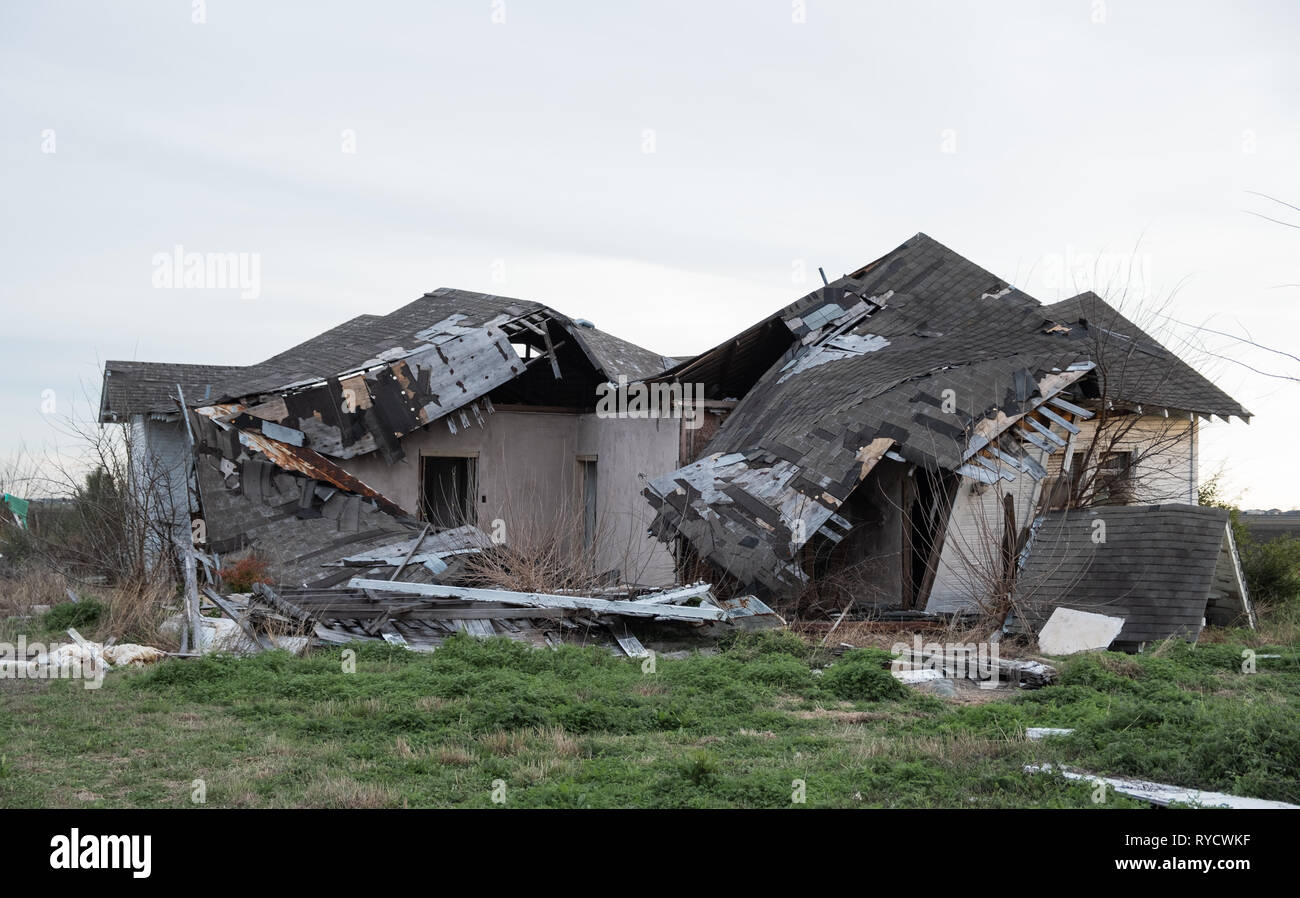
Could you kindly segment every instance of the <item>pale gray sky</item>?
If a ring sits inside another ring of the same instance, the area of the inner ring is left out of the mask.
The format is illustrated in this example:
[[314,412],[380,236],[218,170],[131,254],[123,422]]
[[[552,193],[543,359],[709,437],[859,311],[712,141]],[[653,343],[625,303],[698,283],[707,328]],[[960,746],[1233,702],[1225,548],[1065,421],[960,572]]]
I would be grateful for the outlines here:
[[[1095,286],[1093,272],[1171,309],[1177,319],[1244,334],[1300,355],[1300,231],[1247,215],[1246,209],[1300,223],[1300,214],[1249,194],[1256,190],[1300,205],[1300,6],[1289,2],[874,3],[775,0],[581,4],[521,0],[452,2],[120,2],[7,4],[0,11],[0,148],[3,184],[0,284],[7,362],[0,384],[0,456],[57,445],[41,396],[53,389],[59,415],[98,392],[98,363],[107,358],[250,364],[359,313],[384,313],[440,285],[536,299],[667,355],[700,352],[814,287],[819,265],[836,277],[923,231],[1047,303]],[[1224,464],[1232,491],[1248,506],[1300,506],[1300,478],[1293,474],[1300,386],[1252,374],[1238,363],[1300,376],[1300,364],[1211,339],[1208,346],[1234,360],[1192,360],[1258,417],[1205,427],[1203,475]],[[261,295],[243,300],[237,290],[153,288],[153,257],[181,244],[188,251],[257,253]]]

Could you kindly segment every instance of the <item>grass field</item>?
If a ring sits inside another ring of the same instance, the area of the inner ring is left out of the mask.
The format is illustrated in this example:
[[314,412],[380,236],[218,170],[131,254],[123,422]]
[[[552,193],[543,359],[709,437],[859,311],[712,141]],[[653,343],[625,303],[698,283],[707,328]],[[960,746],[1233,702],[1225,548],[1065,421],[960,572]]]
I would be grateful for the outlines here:
[[[1300,655],[1294,647],[1256,648],[1282,658],[1259,660],[1257,673],[1242,673],[1242,644],[1231,631],[1217,644],[1168,644],[1144,656],[1096,654],[1063,662],[1061,684],[1036,691],[998,690],[996,700],[954,704],[898,685],[881,665],[887,654],[869,648],[832,659],[790,633],[754,635],[729,643],[720,654],[656,660],[655,670],[595,648],[534,650],[505,639],[456,638],[432,655],[373,645],[357,646],[354,672],[344,672],[342,649],[318,650],[306,659],[273,652],[255,657],[167,661],[146,669],[110,673],[99,691],[75,681],[0,681],[0,806],[443,807],[921,807],[1094,807],[1092,786],[1021,771],[1024,764],[1051,761],[1106,773],[1300,803]],[[1046,742],[1025,741],[1026,726],[1074,727],[1074,735]],[[1103,806],[1138,806],[1111,793]]]

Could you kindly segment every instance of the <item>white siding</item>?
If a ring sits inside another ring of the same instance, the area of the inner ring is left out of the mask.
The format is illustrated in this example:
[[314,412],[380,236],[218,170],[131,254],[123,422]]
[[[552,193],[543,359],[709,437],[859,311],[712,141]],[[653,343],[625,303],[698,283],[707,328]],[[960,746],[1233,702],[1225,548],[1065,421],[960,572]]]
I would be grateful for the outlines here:
[[1015,503],[1015,521],[1017,533],[1031,523],[1041,483],[1020,472],[1014,481],[983,485],[970,478],[962,478],[953,505],[933,585],[926,609],[932,611],[948,611],[966,607],[987,593],[986,584],[1000,572],[1004,513],[1004,496],[1011,495]]
[[[1002,497],[1009,493],[1015,498],[1017,533],[1031,524],[1043,483],[1021,474],[1015,480],[982,487],[970,479],[963,479],[956,497],[927,610],[944,612],[968,607],[986,592],[984,585],[999,566],[1003,523]],[[1141,417],[1112,443],[1115,451],[1137,452],[1134,504],[1196,503],[1196,424],[1183,417],[1174,417],[1148,415]],[[1054,453],[1043,461],[1050,478],[1060,475],[1067,451],[1081,451],[1095,433],[1096,425],[1092,420],[1079,421],[1080,431],[1069,448]]]
[[[1113,436],[1103,435],[1098,445],[1099,450],[1112,444],[1115,451],[1137,453],[1137,461],[1133,471],[1135,490],[1132,504],[1197,503],[1197,425],[1184,414],[1171,412],[1169,419],[1159,415],[1144,415],[1129,425],[1108,424],[1107,428]],[[1095,420],[1079,421],[1080,433],[1075,437],[1072,451],[1081,452],[1091,443],[1097,427]],[[1050,477],[1060,474],[1064,453],[1057,453],[1050,458],[1047,466]]]
[[[190,452],[183,422],[158,420],[142,415],[133,415],[128,426],[131,487],[139,504],[147,506],[147,512],[154,521],[171,522],[174,540],[188,540],[189,518],[187,489]],[[155,554],[160,548],[155,535],[149,548]]]

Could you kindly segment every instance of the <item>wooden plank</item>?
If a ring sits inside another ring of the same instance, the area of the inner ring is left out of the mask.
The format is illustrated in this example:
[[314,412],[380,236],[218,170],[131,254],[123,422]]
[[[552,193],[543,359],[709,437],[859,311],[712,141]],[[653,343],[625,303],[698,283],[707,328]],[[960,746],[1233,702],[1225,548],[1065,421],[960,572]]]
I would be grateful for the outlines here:
[[730,614],[721,608],[707,606],[695,607],[642,603],[630,600],[618,601],[578,596],[569,596],[450,586],[435,584],[397,583],[356,578],[349,584],[355,588],[402,592],[436,597],[572,610],[588,610],[603,614],[614,614],[665,620],[696,621],[729,621]]
[[236,610],[211,588],[204,587],[203,591],[212,602],[228,617],[237,623],[254,646],[254,651],[260,651],[263,647],[258,635]]
[[[191,635],[192,647],[197,649],[201,623],[200,601],[198,592],[196,563],[194,550],[192,546],[185,546],[184,551],[184,604]],[[188,650],[183,639],[182,644],[182,651]]]
[[464,623],[466,631],[479,638],[487,638],[497,635],[490,621],[482,618],[464,619]]
[[705,598],[711,591],[711,585],[707,583],[699,583],[691,585],[635,597],[636,602],[651,604],[681,604],[695,597]]
[[265,583],[254,583],[254,594],[264,600],[279,612],[304,623],[312,622],[312,617],[300,608],[277,595],[274,589]]
[[628,657],[637,658],[642,658],[649,657],[650,653],[644,647],[634,635],[628,634],[615,637],[619,645]]
[[1044,425],[1037,420],[1032,413],[1021,420],[1044,437],[1062,447],[1067,446],[1067,441],[1063,438],[1051,431],[1050,427]]
[[1060,426],[1072,434],[1076,435],[1080,433],[1080,428],[1069,420],[1044,405],[1037,406],[1036,411],[1056,424]]
[[[1093,413],[1056,395],[1049,398],[1047,402],[1052,405],[1075,416],[1086,419],[1091,418]],[[1037,410],[1043,410],[1041,404]]]
[[1031,428],[1025,427],[1017,427],[1015,435],[1020,439],[1028,442],[1042,451],[1047,454],[1054,452],[1056,447],[1035,433]]
[[389,579],[396,581],[418,548],[423,542],[430,528],[430,524],[426,523],[417,538],[413,543],[410,549]]

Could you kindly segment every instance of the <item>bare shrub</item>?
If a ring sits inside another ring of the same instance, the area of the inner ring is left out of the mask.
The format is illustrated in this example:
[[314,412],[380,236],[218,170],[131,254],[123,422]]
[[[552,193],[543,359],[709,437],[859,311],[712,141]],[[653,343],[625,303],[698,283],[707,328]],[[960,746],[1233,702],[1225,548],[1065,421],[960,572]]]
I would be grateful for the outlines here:
[[12,564],[0,573],[9,577],[0,591],[0,602],[50,604],[66,599],[62,586],[95,593],[109,608],[102,627],[106,635],[157,645],[168,641],[156,627],[173,608],[177,578],[177,517],[184,521],[184,510],[175,508],[175,495],[185,495],[177,479],[186,475],[148,453],[133,428],[102,424],[70,415],[55,420],[55,425],[65,442],[63,452],[39,456],[22,452],[7,461],[0,473],[4,491],[29,497],[30,505],[26,528],[6,518],[0,525],[0,550]]
[[53,605],[67,600],[67,579],[61,574],[45,569],[27,569],[16,575],[0,582],[0,616],[27,616],[34,605]]
[[485,587],[524,592],[554,593],[595,591],[610,584],[603,571],[599,570],[596,561],[604,530],[599,524],[589,544],[584,546],[584,522],[581,511],[567,504],[547,511],[536,504],[512,502],[507,504],[502,519],[506,524],[505,541],[481,553],[467,556],[464,567],[466,580]]
[[102,620],[99,629],[104,638],[115,637],[119,643],[141,643],[174,652],[179,646],[179,641],[165,632],[161,626],[164,620],[177,611],[177,600],[173,583],[161,580],[148,580],[124,583],[106,592],[107,613]]

